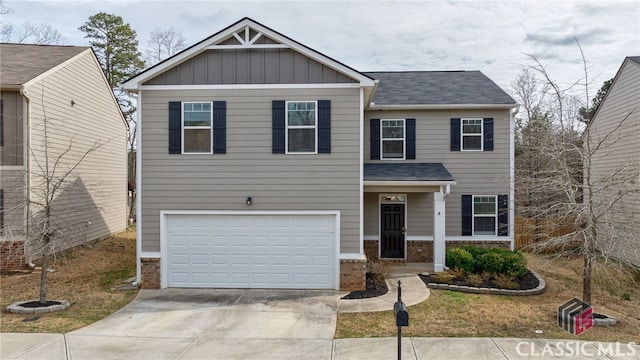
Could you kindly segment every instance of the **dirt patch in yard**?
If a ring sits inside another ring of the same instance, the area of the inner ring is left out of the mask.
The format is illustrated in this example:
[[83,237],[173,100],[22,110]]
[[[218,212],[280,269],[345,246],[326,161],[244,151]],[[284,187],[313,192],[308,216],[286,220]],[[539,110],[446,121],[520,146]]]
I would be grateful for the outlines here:
[[[403,336],[428,337],[484,337],[551,338],[640,343],[640,286],[632,278],[615,266],[599,267],[598,280],[594,282],[592,298],[594,311],[618,318],[618,325],[611,327],[595,327],[576,337],[557,326],[556,313],[558,306],[575,297],[581,298],[581,258],[565,257],[558,259],[546,256],[526,254],[528,266],[544,278],[548,287],[543,294],[531,296],[513,296],[473,294],[431,289],[431,295],[425,302],[409,307],[410,326],[403,329]],[[339,313],[336,338],[365,337],[387,337],[396,335],[397,331],[392,311],[368,313]]]
[[71,304],[70,308],[60,312],[44,314],[34,321],[30,315],[6,313],[5,307],[16,302],[37,299],[39,295],[40,273],[1,275],[0,280],[2,314],[0,318],[0,332],[44,332],[65,333],[90,324],[110,314],[130,302],[137,295],[137,290],[119,291],[112,288],[122,285],[122,281],[135,275],[136,232],[134,228],[105,239],[68,250],[58,256],[52,273],[47,275],[48,298],[54,300],[61,299],[68,300]]

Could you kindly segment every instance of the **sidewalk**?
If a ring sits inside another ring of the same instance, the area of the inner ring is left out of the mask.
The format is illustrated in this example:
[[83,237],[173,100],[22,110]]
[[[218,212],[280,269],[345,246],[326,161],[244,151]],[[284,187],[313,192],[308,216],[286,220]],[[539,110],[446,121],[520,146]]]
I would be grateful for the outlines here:
[[[62,360],[93,359],[133,360],[138,359],[178,360],[213,359],[289,359],[356,360],[397,359],[397,338],[374,338],[319,340],[291,339],[250,340],[242,339],[223,339],[208,342],[206,347],[199,346],[191,339],[154,339],[134,337],[97,337],[66,334],[24,334],[2,333],[0,337],[0,359]],[[600,352],[597,343],[572,340],[536,340],[501,338],[402,338],[402,359],[423,360],[479,359],[485,360],[548,359],[640,359],[640,345],[628,349],[627,344],[603,344]]]

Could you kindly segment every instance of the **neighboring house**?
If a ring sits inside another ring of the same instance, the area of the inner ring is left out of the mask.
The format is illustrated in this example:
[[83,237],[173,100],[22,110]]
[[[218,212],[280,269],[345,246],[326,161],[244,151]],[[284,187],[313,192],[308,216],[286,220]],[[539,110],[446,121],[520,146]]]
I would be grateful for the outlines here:
[[640,193],[640,57],[626,57],[590,124],[587,132],[589,144],[592,153],[591,160],[591,168],[585,166],[585,171],[590,171],[593,194],[594,212],[599,216],[597,230],[598,247],[607,254],[634,265],[640,268]]
[[445,247],[463,243],[513,247],[513,110],[518,104],[481,72],[395,72],[363,73],[303,45],[247,17],[123,83],[125,88],[138,95],[138,275],[142,287],[318,288],[356,290],[365,288],[366,257],[378,256],[398,262],[431,262],[437,272],[443,270]]
[[[3,43],[0,47],[0,232],[3,266],[25,266],[24,241],[31,232],[42,208],[36,204],[42,201],[45,173],[56,179],[69,171],[91,147],[100,146],[94,151],[89,153],[70,174],[52,204],[52,223],[64,236],[64,241],[57,241],[55,251],[63,250],[123,230],[126,226],[127,182],[127,125],[93,51],[88,47],[11,44]],[[27,259],[39,256],[32,247]],[[49,147],[43,146],[46,135]]]

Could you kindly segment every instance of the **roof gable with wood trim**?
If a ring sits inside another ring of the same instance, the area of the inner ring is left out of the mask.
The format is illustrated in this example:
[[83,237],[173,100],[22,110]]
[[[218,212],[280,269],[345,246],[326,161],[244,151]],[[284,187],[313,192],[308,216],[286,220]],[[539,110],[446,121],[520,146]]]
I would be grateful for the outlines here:
[[146,86],[155,86],[226,85],[299,84],[349,84],[359,86],[372,87],[376,83],[370,77],[295,41],[249,18],[245,18],[236,23],[166,60],[148,69],[126,81],[123,85],[125,89],[136,91]]

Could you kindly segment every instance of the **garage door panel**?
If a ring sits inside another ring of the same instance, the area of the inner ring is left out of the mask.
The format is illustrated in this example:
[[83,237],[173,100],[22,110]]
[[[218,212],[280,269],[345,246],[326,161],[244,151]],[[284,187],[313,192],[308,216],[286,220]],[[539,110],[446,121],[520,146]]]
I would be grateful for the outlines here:
[[336,264],[335,215],[167,215],[166,223],[167,271],[167,286],[174,287],[289,288],[336,288]]

